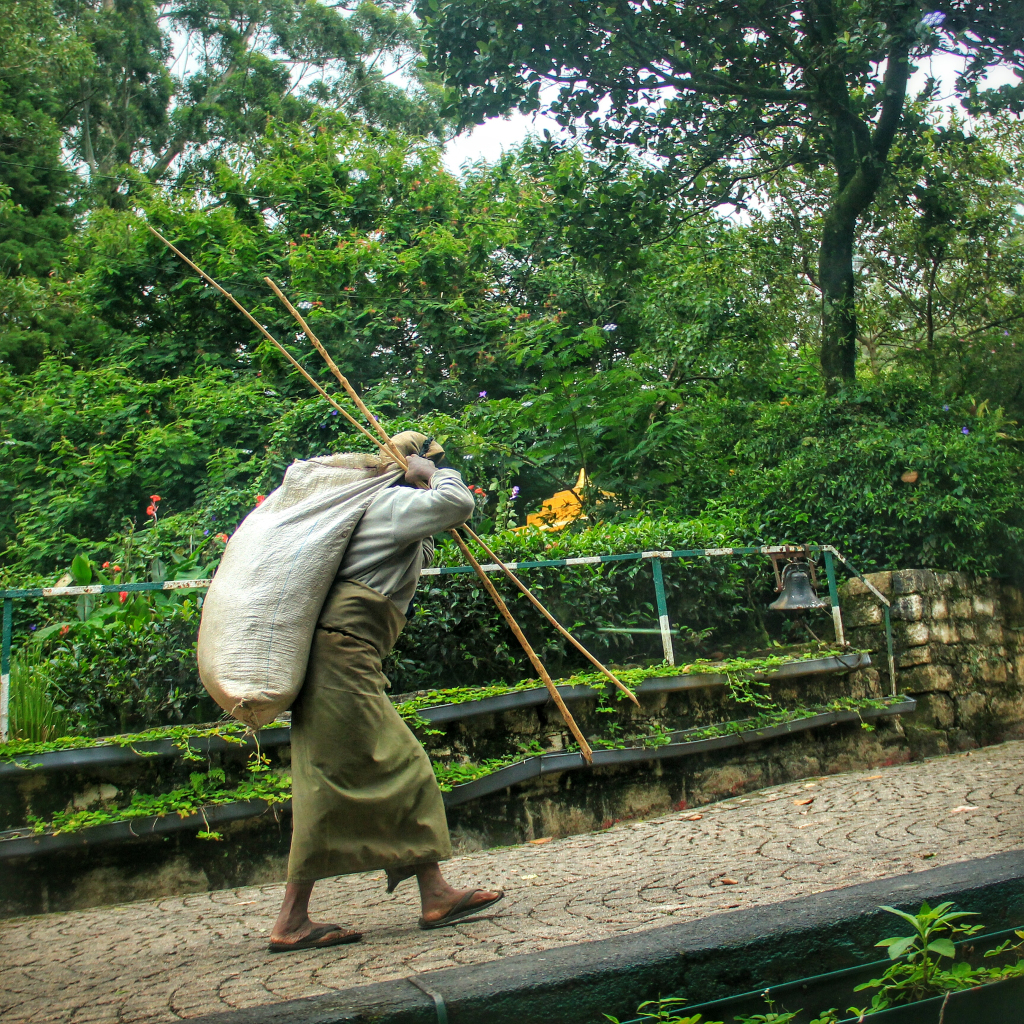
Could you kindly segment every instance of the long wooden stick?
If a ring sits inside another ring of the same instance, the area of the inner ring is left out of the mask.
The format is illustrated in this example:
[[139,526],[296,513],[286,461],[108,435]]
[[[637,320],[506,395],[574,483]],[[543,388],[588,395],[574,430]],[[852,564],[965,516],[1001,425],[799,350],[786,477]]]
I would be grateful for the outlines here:
[[640,704],[635,694],[627,687],[569,632],[559,622],[512,571],[467,524],[463,529],[480,545],[493,562],[497,564],[504,574],[553,626],[564,637],[571,643],[618,688],[623,692],[640,708]]
[[457,531],[453,529],[450,532],[463,554],[476,571],[484,587],[513,632],[544,684],[570,730],[577,741],[584,759],[591,764],[593,759],[592,750],[579,728],[544,666],[487,574]]
[[281,290],[271,278],[265,276],[264,280],[297,321],[306,335],[325,361],[340,384],[372,427],[376,430],[387,449],[399,460],[399,464],[405,468],[405,459],[395,446],[386,431],[369,409],[333,360],[323,345],[309,327],[302,315],[291,303]]
[[234,296],[208,275],[153,227],[147,223],[146,228],[201,277],[205,281],[228,299],[257,329],[267,340],[271,342],[314,388],[345,418],[379,448],[391,452],[381,442],[340,405],[333,398],[305,369]]
[[[510,580],[557,630],[563,636],[571,642],[593,664],[639,707],[639,701],[633,693],[574,637],[556,619],[509,568],[483,541],[467,524],[464,529],[484,550]],[[265,281],[297,321],[312,344],[322,356],[336,378],[392,451],[398,455],[385,429],[365,405],[352,386],[300,313],[271,278],[265,277]]]

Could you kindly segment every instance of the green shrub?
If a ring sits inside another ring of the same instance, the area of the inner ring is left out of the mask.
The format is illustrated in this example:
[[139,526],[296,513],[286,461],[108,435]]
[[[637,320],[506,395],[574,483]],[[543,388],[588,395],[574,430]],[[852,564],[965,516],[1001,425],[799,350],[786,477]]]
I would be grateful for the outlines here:
[[1024,528],[1020,510],[1024,481],[1024,461],[1018,429],[999,412],[967,399],[946,399],[929,385],[900,377],[864,380],[841,396],[827,399],[801,382],[772,402],[758,403],[749,422],[735,419],[736,430],[722,429],[729,417],[715,418],[717,440],[709,439],[722,458],[720,499],[743,511],[754,532],[768,542],[832,542],[863,570],[925,568],[983,573],[1018,571]]
[[72,627],[64,636],[56,635],[46,642],[48,676],[60,695],[58,706],[72,724],[71,732],[92,735],[143,729],[160,724],[208,721],[220,717],[220,712],[199,683],[195,647],[199,616],[195,601],[186,601],[159,618],[138,624],[116,623],[105,630]]
[[51,677],[47,661],[38,644],[27,644],[11,660],[9,719],[9,736],[11,740],[19,740],[44,742],[67,734],[71,728],[71,721],[60,706],[63,696]]

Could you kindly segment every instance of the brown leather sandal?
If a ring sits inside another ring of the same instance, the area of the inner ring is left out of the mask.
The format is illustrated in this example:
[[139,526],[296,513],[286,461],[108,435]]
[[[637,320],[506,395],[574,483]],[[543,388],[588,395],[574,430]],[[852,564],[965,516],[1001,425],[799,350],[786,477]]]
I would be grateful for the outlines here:
[[294,942],[284,942],[271,940],[268,946],[268,951],[272,953],[278,953],[310,949],[316,949],[357,942],[362,939],[362,933],[346,930],[334,923],[313,928],[310,934]]
[[475,889],[465,894],[447,913],[437,920],[428,921],[421,917],[418,923],[420,929],[429,930],[446,926],[468,917],[474,916],[503,899],[505,894],[503,891],[499,891],[495,897],[482,903],[470,905],[470,902],[476,894],[487,890]]

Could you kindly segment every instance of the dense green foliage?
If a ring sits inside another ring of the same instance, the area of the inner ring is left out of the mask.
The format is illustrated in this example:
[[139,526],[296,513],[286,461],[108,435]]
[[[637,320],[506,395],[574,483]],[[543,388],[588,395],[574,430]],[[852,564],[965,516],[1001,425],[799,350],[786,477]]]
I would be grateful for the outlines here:
[[[1020,563],[1024,346],[1021,127],[992,97],[968,90],[975,121],[952,116],[920,97],[907,107],[882,180],[857,224],[858,376],[830,395],[821,368],[819,243],[836,189],[817,137],[816,159],[749,169],[758,200],[735,220],[696,201],[715,182],[686,179],[678,125],[643,120],[665,161],[658,174],[626,146],[589,149],[538,139],[457,177],[443,168],[438,84],[419,66],[388,76],[418,52],[420,28],[399,5],[361,3],[349,9],[279,0],[168,8],[142,0],[33,0],[0,12],[0,580],[7,584],[53,583],[76,564],[111,582],[213,573],[229,534],[294,459],[365,446],[237,312],[144,229],[148,219],[236,295],[329,389],[334,380],[262,281],[269,275],[287,291],[364,397],[394,431],[416,424],[443,442],[467,481],[482,489],[477,526],[506,557],[518,559],[757,542],[833,542],[863,569],[912,566],[1014,573]],[[70,609],[61,601],[17,602],[15,642],[44,632],[43,667],[54,679],[57,714],[101,732],[208,715],[190,668],[196,609],[177,600],[130,598]],[[517,647],[474,579],[431,576],[388,669],[399,689],[437,685],[470,668],[476,682],[515,682],[529,672]],[[669,609],[681,649],[695,654],[785,633],[763,609],[771,593],[764,560],[668,563]],[[658,638],[600,630],[651,627],[656,620],[648,562],[527,571],[549,607],[613,661],[659,659]],[[546,497],[574,482],[583,467],[585,519],[562,534],[510,531]],[[581,664],[517,597],[515,609],[555,672],[569,673]],[[874,29],[848,43],[862,85],[875,72],[860,65],[882,38]],[[180,28],[191,32],[185,71],[171,73]],[[857,116],[879,116],[867,99]],[[459,561],[442,543],[438,560]]]

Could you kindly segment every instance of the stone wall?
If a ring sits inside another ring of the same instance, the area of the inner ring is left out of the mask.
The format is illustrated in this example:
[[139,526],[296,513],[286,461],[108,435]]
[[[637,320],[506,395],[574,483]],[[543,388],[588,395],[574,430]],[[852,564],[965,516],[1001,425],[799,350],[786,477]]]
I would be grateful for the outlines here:
[[[906,736],[914,756],[929,756],[1024,737],[1024,596],[1019,588],[999,580],[925,570],[903,570],[869,575],[867,579],[892,602],[891,612],[898,690],[916,697],[919,711],[902,719]],[[860,580],[854,579],[844,585],[839,596],[848,641],[856,647],[869,649],[886,690],[889,686],[882,607]]]

